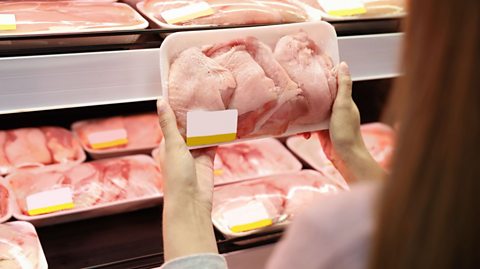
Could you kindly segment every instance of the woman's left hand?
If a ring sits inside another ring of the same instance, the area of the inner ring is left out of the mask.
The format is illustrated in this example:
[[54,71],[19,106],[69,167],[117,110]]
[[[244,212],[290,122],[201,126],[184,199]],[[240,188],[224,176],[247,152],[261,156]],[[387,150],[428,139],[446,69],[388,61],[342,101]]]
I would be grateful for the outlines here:
[[174,113],[168,104],[163,99],[159,99],[157,106],[160,124],[164,137],[160,150],[160,158],[164,176],[164,211],[163,228],[165,259],[169,260],[178,257],[199,253],[218,253],[211,220],[213,188],[213,164],[216,148],[209,148],[189,151],[182,136],[178,130]]

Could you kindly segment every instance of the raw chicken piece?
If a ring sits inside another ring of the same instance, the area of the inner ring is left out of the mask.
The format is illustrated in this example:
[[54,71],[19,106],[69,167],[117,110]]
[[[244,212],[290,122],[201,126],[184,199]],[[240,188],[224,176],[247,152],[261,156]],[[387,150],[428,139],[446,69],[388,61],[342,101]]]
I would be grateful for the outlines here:
[[70,132],[62,128],[52,127],[43,127],[41,129],[45,135],[47,142],[47,146],[51,152],[53,156],[53,161],[57,163],[64,163],[76,159],[78,153],[81,149],[78,143],[73,138]]
[[336,77],[333,71],[333,63],[330,57],[322,52],[314,42],[309,38],[305,32],[301,32],[297,34],[284,36],[277,43],[274,51],[275,57],[285,69],[289,75],[301,88],[308,104],[308,113],[300,118],[295,122],[301,124],[311,124],[321,122],[329,118],[331,112],[331,108],[335,99],[337,87],[336,82]]
[[102,30],[112,30],[125,28],[127,26],[140,26],[146,23],[130,6],[124,4],[114,3],[88,3],[57,1],[40,2],[38,1],[0,1],[0,14],[14,14],[16,18],[16,25],[17,29],[13,31],[5,31],[0,34],[7,34],[23,33],[27,34],[47,32],[52,33],[64,32],[66,33],[83,31]]
[[[177,23],[180,25],[235,25],[258,24],[271,24],[278,23],[299,22],[307,20],[307,16],[304,10],[289,1],[281,0],[207,0],[211,8],[216,12],[211,15],[197,18],[184,22]],[[167,10],[183,7],[196,3],[201,2],[196,0],[181,1],[163,0],[146,0],[144,3],[144,9],[147,13],[151,14],[159,20],[166,23],[161,15],[161,13]]]
[[137,147],[150,147],[153,145],[159,145],[163,137],[160,127],[157,114],[153,113],[145,114],[129,116],[123,118],[124,124],[128,134],[129,145]]
[[23,128],[21,129],[7,131],[5,149],[6,156],[11,164],[18,167],[25,166],[43,164],[49,164],[53,162],[51,154],[47,146],[47,141],[43,132],[37,128]]
[[1,219],[8,213],[9,205],[9,193],[7,189],[2,185],[0,183],[0,219]]
[[169,97],[168,95],[170,105],[175,113],[178,127],[181,133],[185,138],[186,132],[186,112],[192,110],[206,110],[210,111],[223,110],[227,108],[236,85],[235,80],[230,71],[226,69],[213,60],[204,55],[199,48],[191,48],[182,52],[173,62],[170,67],[168,84]]
[[14,174],[8,179],[11,185],[19,206],[23,213],[27,215],[26,198],[30,195],[40,192],[65,187],[71,187],[73,194],[73,200],[76,208],[86,208],[101,204],[124,200],[132,198],[147,197],[160,194],[162,190],[162,177],[160,169],[151,158],[141,155],[127,157],[103,160],[75,165],[51,167],[47,169],[40,168],[32,170],[22,171]]
[[9,222],[11,223],[0,224],[0,268],[11,269],[47,269],[46,265],[38,237],[32,225],[25,222]]
[[7,133],[4,131],[0,131],[0,175],[7,174],[11,167],[11,166],[10,162],[9,162],[5,152],[6,141],[7,137]]

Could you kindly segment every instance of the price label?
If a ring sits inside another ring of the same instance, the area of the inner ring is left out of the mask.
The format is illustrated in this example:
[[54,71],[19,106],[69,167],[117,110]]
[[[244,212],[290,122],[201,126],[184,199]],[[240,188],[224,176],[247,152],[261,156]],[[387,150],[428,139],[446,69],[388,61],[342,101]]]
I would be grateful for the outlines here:
[[318,0],[318,1],[327,14],[334,16],[351,16],[358,15],[366,13],[366,9],[363,1],[359,0]]
[[14,14],[0,14],[0,31],[16,30],[16,18]]
[[128,144],[127,131],[124,129],[116,129],[112,130],[99,132],[96,132],[88,134],[87,138],[91,147],[94,149],[102,149],[114,147]]
[[259,201],[253,201],[245,205],[228,211],[223,214],[223,218],[228,222],[229,229],[233,232],[237,233],[250,231],[253,230],[273,225],[273,222],[266,209],[263,203]]
[[161,15],[165,21],[169,24],[175,24],[191,20],[197,18],[206,16],[214,14],[215,12],[208,3],[204,2],[199,2],[197,3],[178,8],[168,10],[161,13]]
[[73,198],[71,189],[68,187],[64,187],[66,188],[62,188],[41,192],[31,195],[26,198],[27,208],[28,214],[31,216],[50,213],[63,210],[70,209],[74,208]]
[[204,145],[211,145],[228,142],[232,141],[236,139],[236,135],[238,116],[238,111],[234,108],[229,110],[215,111],[191,111],[187,112],[187,142],[187,146],[192,147]]

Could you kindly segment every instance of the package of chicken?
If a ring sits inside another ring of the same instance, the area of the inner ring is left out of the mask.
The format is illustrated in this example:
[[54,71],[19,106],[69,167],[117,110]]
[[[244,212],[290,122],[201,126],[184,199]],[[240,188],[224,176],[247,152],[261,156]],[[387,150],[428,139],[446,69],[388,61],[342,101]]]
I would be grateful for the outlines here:
[[70,131],[60,127],[45,126],[47,127],[24,128],[9,130],[0,130],[0,175],[5,175],[10,173],[17,169],[32,167],[39,167],[47,165],[56,164],[78,163],[82,162],[86,159],[86,155],[80,144]]
[[5,269],[48,269],[47,261],[41,245],[40,240],[33,225],[27,222],[20,221],[17,221],[0,224],[0,268]]
[[[308,140],[301,136],[293,136],[287,139],[287,147],[297,156],[313,168],[338,180],[344,180],[340,173],[326,156],[319,141],[317,134],[313,134]],[[384,169],[388,170],[393,156],[395,137],[395,133],[393,129],[387,125],[380,123],[369,123],[361,126],[361,135],[368,150],[373,157]]]
[[159,0],[145,0],[137,3],[137,9],[162,29],[185,29],[231,27],[258,25],[267,25],[304,22],[309,21],[321,21],[321,11],[296,0],[189,0],[181,1]]
[[[300,171],[303,165],[293,156],[291,152],[287,149],[277,140],[273,138],[265,138],[261,139],[227,144],[222,145],[217,148],[214,164],[214,180],[216,186],[260,177],[287,173],[292,172]],[[158,148],[151,153],[158,162],[162,162]]]
[[332,105],[337,91],[335,68],[339,61],[338,44],[334,28],[326,22],[310,22],[295,24],[175,33],[167,36],[160,49],[160,66],[163,99],[169,103],[175,114],[178,127],[189,148],[200,148],[230,142],[256,138],[283,136],[328,128]]
[[[41,1],[10,0],[12,1],[0,1],[0,36],[57,35],[70,35],[66,38],[42,40],[42,44],[47,45],[90,45],[99,44],[130,43],[136,41],[140,35],[136,34],[108,36],[72,37],[72,35],[83,33],[109,32],[146,29],[149,24],[137,11],[130,6],[126,4],[113,1],[103,0],[98,1],[94,0],[86,1],[81,0],[73,1],[39,0]],[[13,42],[18,47],[31,46],[34,41],[26,40],[14,40]]]
[[13,210],[12,201],[13,203],[13,198],[12,196],[9,188],[5,183],[4,179],[0,176],[0,223],[6,222],[7,221],[12,217]]
[[107,159],[74,165],[60,165],[24,170],[9,175],[6,179],[10,186],[14,197],[14,210],[13,214],[16,219],[28,221],[38,226],[47,225],[125,212],[157,205],[161,202],[163,195],[163,181],[161,169],[151,157],[144,155],[133,155],[131,156]]
[[72,125],[72,129],[75,136],[79,139],[84,150],[94,159],[107,158],[140,153],[144,153],[148,154],[159,145],[163,137],[159,123],[157,114],[153,113],[140,114],[127,116],[119,116],[107,118],[87,120],[77,122]]
[[318,198],[327,195],[332,195],[346,190],[341,183],[321,173],[311,170],[303,170],[297,172],[260,178],[253,180],[216,187],[214,191],[213,200],[212,220],[215,227],[228,238],[242,237],[255,233],[272,231],[285,228],[295,216],[299,214],[303,209]]

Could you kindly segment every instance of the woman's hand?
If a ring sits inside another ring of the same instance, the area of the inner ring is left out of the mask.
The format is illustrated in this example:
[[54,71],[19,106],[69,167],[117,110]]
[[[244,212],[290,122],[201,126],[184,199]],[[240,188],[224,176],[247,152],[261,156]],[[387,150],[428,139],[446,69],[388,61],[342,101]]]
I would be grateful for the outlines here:
[[331,115],[329,130],[325,130],[318,132],[320,142],[326,155],[332,162],[340,172],[344,178],[351,182],[366,179],[378,179],[382,178],[384,173],[382,169],[371,156],[366,147],[363,141],[360,130],[360,116],[359,111],[352,98],[352,82],[348,66],[345,62],[341,62],[338,68],[337,77],[338,89],[336,98],[332,107],[332,117]]
[[164,203],[163,226],[164,249],[166,261],[179,257],[200,253],[218,253],[216,242],[211,221],[212,200],[213,192],[213,162],[215,154],[215,148],[201,149],[190,152],[178,130],[174,113],[169,106],[163,99],[159,99],[157,105],[160,124],[164,136],[164,140],[160,147],[160,155],[164,176]]

